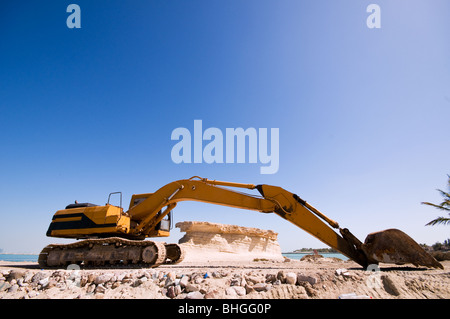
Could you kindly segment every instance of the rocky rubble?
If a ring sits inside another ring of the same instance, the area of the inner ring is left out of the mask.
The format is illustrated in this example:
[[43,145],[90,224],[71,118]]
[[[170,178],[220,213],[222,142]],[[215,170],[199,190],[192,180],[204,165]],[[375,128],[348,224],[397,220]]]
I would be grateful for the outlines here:
[[345,261],[337,262],[323,258],[319,261],[257,262],[239,262],[175,265],[150,269],[96,269],[74,270],[42,270],[17,266],[11,267],[0,266],[0,298],[19,299],[53,298],[102,299],[127,299],[131,298],[172,299],[236,299],[240,298],[275,299],[337,298],[342,295],[354,294],[372,298],[437,298],[450,299],[450,276],[448,272],[449,262],[444,262],[445,270],[400,268],[376,272],[366,271],[353,262]]
[[282,256],[275,232],[252,228],[203,222],[185,222],[176,224],[186,234],[179,242],[186,249],[187,258],[179,264],[162,265],[157,268],[127,269],[39,270],[37,264],[9,263],[0,261],[0,299],[72,298],[81,299],[128,299],[132,298],[171,299],[236,299],[240,298],[275,299],[335,298],[346,297],[415,299],[422,298],[435,298],[450,299],[450,261],[443,261],[444,269],[419,269],[408,266],[397,268],[391,266],[382,271],[377,267],[370,271],[364,269],[353,261],[344,261],[337,258],[325,258],[320,255],[305,256],[302,260],[291,260]]
[[[251,271],[238,273],[223,269],[210,272],[203,272],[161,271],[154,269],[148,269],[134,270],[130,269],[105,271],[97,270],[43,270],[39,271],[25,270],[18,270],[2,271],[0,278],[0,298],[19,298],[23,299],[36,298],[59,298],[58,295],[63,295],[68,298],[127,298],[131,297],[146,298],[171,298],[194,299],[240,298],[252,295],[256,299],[258,293],[267,292],[280,285],[298,285],[302,286],[313,285],[317,282],[318,278],[300,273],[288,272],[281,270],[271,273],[266,273]],[[135,294],[139,288],[141,290],[139,294]]]

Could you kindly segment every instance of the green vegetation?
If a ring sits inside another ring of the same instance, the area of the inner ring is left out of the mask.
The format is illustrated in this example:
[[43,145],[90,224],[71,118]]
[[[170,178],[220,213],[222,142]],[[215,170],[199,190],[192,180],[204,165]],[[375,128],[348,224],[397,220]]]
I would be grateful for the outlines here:
[[443,243],[439,242],[437,242],[434,244],[430,246],[426,244],[420,244],[421,247],[428,251],[446,251],[450,250],[450,238],[445,240],[444,241]]
[[[439,204],[435,204],[427,202],[422,202],[422,204],[428,205],[437,208],[437,209],[449,212],[449,217],[450,215],[450,193],[437,189],[443,197],[444,198],[443,202]],[[439,224],[443,224],[445,225],[449,223],[450,223],[450,218],[440,216],[426,224],[427,225],[431,225],[431,226]],[[449,179],[448,182],[448,186],[450,192],[450,175],[448,175]]]

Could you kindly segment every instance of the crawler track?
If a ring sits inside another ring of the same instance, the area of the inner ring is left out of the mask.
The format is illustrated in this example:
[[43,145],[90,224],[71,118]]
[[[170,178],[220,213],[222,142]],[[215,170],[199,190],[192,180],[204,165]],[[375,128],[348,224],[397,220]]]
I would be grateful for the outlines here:
[[179,245],[175,244],[166,244],[161,242],[132,240],[116,237],[101,239],[89,239],[76,242],[69,244],[51,244],[45,247],[41,252],[38,259],[40,268],[64,268],[71,264],[77,264],[84,268],[119,268],[130,267],[134,268],[147,267],[156,267],[165,263],[172,264],[181,262],[184,256],[183,251]]

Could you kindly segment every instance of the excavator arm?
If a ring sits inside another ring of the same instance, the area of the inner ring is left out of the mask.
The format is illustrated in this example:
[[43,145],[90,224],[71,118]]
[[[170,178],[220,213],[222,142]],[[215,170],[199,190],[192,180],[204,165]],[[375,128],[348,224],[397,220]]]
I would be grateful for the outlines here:
[[[130,262],[156,266],[165,262],[175,263],[181,261],[184,253],[179,245],[173,244],[163,245],[157,242],[143,241],[146,237],[160,237],[169,235],[168,229],[162,229],[162,221],[180,201],[196,201],[267,213],[273,213],[292,223],[364,267],[381,262],[401,264],[410,263],[429,267],[444,268],[409,236],[397,229],[391,229],[369,234],[363,244],[347,228],[340,228],[338,223],[327,217],[297,195],[279,187],[265,184],[259,185],[218,181],[197,177],[193,178],[172,182],[162,187],[154,193],[133,195],[127,213],[120,207],[108,204],[101,206],[88,203],[72,204],[54,214],[52,221],[47,232],[47,236],[67,238],[85,238],[86,240],[71,244],[50,245],[44,248],[39,257],[39,262],[42,267],[51,266],[60,266],[70,262],[98,265],[107,262],[111,264]],[[258,190],[259,196],[239,191],[238,189]]]
[[[141,236],[151,231],[160,220],[180,201],[196,201],[268,213],[274,213],[282,218],[287,220],[364,267],[381,262],[387,262],[402,263],[411,262],[417,265],[425,265],[431,267],[443,267],[408,236],[399,230],[389,230],[389,232],[377,232],[379,238],[374,241],[379,245],[373,245],[373,235],[368,235],[369,243],[363,244],[347,229],[339,228],[339,224],[326,216],[295,194],[280,187],[269,185],[257,185],[218,181],[197,177],[193,177],[190,179],[175,181],[164,186],[143,201],[129,209],[128,213],[131,219],[138,224],[132,231],[132,235]],[[253,195],[225,188],[223,186],[235,188],[255,189],[259,191],[260,196]],[[339,229],[340,235],[332,229]],[[391,243],[395,236],[397,242]],[[401,250],[395,248],[400,245]]]

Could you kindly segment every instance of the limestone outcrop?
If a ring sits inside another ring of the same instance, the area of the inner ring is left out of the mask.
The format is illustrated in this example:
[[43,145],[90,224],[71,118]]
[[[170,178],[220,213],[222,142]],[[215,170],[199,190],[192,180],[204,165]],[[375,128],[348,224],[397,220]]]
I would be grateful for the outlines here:
[[185,262],[194,261],[234,261],[238,260],[243,261],[252,261],[255,259],[265,259],[270,260],[283,261],[284,259],[281,253],[281,249],[277,241],[277,233],[270,230],[215,223],[194,221],[178,222],[175,226],[179,228],[181,232],[187,232],[178,242],[182,245],[186,252]]

